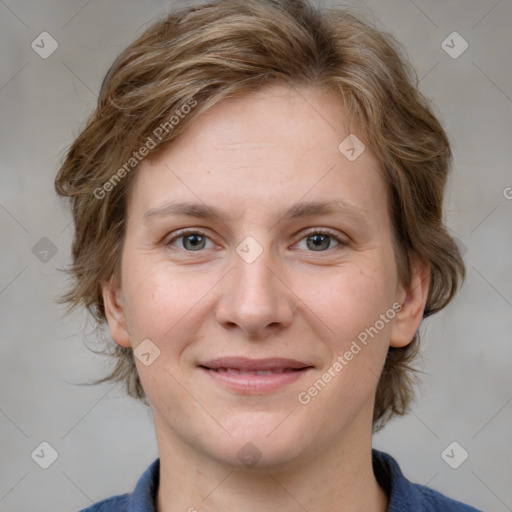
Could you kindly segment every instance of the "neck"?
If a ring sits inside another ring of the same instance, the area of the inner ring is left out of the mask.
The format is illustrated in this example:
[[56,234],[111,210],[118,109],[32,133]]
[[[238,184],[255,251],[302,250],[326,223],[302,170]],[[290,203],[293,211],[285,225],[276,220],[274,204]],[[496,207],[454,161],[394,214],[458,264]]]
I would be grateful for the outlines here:
[[249,468],[229,465],[199,453],[167,431],[155,414],[155,422],[160,458],[160,479],[156,502],[156,512],[212,512],[221,510],[227,512],[243,510],[247,512],[266,511],[295,512],[299,510],[322,510],[326,512],[386,512],[389,498],[377,482],[373,471],[371,455],[371,431],[362,435],[361,430],[353,429],[354,435],[343,435],[344,441],[338,447],[329,446],[317,452],[312,456],[293,461],[285,467],[270,467],[263,469]]

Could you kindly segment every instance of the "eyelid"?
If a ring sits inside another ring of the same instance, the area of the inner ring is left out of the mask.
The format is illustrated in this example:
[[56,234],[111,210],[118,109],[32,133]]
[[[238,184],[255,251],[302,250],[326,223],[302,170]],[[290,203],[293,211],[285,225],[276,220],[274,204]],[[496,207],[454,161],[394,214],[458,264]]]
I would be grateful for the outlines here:
[[[211,238],[203,228],[183,228],[183,229],[173,232],[171,237],[169,239],[168,237],[164,238],[163,243],[166,246],[171,245],[174,241],[187,235],[196,234],[203,236],[211,241]],[[186,251],[189,252],[194,252],[192,251]]]
[[[305,231],[301,231],[301,238],[297,240],[294,245],[301,241],[310,234],[324,234],[330,236],[338,242],[340,246],[345,246],[349,245],[349,240],[338,233],[337,231],[330,228],[314,227],[313,228],[309,228]],[[173,233],[172,237],[169,239],[164,239],[164,245],[169,246],[178,239],[190,234],[197,234],[203,236],[213,242],[206,232],[201,228],[184,228]],[[328,252],[330,249],[326,251],[309,251],[312,252]],[[183,249],[186,252],[203,252],[201,251],[187,251]]]
[[333,238],[341,244],[344,245],[348,245],[349,241],[347,236],[340,235],[338,231],[328,228],[317,227],[315,228],[309,228],[306,232],[302,233],[302,237],[299,241],[310,234],[324,234],[328,235]]

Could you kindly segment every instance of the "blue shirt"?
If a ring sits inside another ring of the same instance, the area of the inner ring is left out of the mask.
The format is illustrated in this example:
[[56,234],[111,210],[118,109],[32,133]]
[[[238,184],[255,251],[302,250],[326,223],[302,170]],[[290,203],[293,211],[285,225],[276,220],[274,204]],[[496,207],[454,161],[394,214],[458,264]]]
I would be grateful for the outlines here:
[[[388,495],[389,501],[387,512],[483,512],[470,506],[451,499],[432,489],[422,485],[412,483],[405,478],[396,460],[386,453],[373,449],[372,452],[374,473],[379,484]],[[80,512],[155,512],[155,501],[159,479],[159,457],[147,468],[138,481],[134,490],[131,494],[125,494],[107,498],[79,511]]]

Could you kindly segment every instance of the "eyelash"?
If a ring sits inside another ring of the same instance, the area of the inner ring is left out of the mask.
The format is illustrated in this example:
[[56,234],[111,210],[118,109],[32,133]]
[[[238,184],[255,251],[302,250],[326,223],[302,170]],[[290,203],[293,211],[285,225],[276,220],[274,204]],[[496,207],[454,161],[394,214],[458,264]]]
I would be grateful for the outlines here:
[[[308,237],[315,234],[326,235],[334,239],[339,245],[333,248],[328,249],[323,251],[308,251],[311,252],[327,252],[334,249],[344,247],[348,245],[347,241],[339,237],[339,235],[334,231],[327,228],[323,228],[321,229],[313,229],[303,235],[299,242]],[[208,235],[200,230],[196,229],[186,229],[177,232],[173,237],[167,240],[164,244],[166,247],[170,245],[175,241],[188,235],[197,234],[209,239]],[[186,252],[192,253],[197,252],[203,252],[201,251],[192,251],[181,248],[178,248]]]

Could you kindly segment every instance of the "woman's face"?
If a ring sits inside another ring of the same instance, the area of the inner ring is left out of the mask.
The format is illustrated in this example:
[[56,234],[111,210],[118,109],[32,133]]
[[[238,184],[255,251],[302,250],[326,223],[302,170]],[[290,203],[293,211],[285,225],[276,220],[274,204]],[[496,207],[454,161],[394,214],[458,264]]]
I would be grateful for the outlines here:
[[104,295],[111,333],[118,344],[134,348],[138,372],[153,409],[159,442],[188,448],[228,464],[296,464],[325,450],[342,449],[343,443],[371,435],[371,423],[376,385],[389,347],[408,344],[422,317],[409,308],[420,301],[399,286],[384,186],[375,157],[354,139],[342,143],[350,133],[345,125],[343,106],[335,95],[310,88],[294,89],[278,84],[253,94],[223,101],[197,119],[185,133],[154,160],[141,163],[128,203],[127,226],[122,258],[122,278],[118,290],[104,284]]

